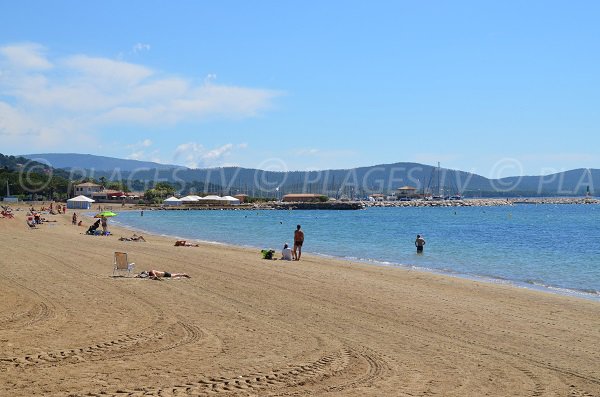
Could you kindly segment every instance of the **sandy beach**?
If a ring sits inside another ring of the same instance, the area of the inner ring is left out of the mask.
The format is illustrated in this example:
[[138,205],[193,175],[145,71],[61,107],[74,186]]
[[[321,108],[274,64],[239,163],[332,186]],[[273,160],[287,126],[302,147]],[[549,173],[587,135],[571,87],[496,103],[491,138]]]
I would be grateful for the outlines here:
[[[120,236],[131,236],[131,231],[111,227],[114,236],[90,236],[83,234],[92,220],[83,218],[85,227],[71,226],[71,214],[44,217],[55,221],[29,229],[24,208],[11,219],[0,219],[0,396],[228,396],[600,396],[600,303],[545,293],[401,269],[326,259],[304,253],[300,262],[261,260],[259,252],[243,248],[206,244],[196,247],[175,247],[173,239],[144,234],[147,242],[118,241]],[[137,272],[150,269],[188,273],[193,278],[158,281],[128,277],[112,277],[114,251],[126,251]]]

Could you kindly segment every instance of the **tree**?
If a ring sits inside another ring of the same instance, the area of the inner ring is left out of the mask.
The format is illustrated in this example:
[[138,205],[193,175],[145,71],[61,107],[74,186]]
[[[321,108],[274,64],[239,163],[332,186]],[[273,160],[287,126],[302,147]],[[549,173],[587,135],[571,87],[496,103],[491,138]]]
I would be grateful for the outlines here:
[[173,186],[166,182],[159,182],[155,184],[154,188],[147,190],[144,195],[145,199],[153,202],[157,202],[170,196],[174,194],[175,190]]
[[129,192],[129,190],[125,183],[117,181],[112,181],[114,182],[109,182],[106,184],[106,188],[108,189],[120,191],[125,192]]

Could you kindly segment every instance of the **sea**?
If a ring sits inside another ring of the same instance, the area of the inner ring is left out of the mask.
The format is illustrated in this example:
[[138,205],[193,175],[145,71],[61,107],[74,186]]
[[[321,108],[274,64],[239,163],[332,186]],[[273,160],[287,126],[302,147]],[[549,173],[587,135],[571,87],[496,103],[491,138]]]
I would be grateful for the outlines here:
[[[375,266],[390,266],[432,272],[493,283],[546,291],[600,301],[600,205],[547,204],[510,206],[488,207],[426,207],[370,208],[363,210],[238,210],[143,211],[123,211],[109,221],[137,231],[190,240],[250,247],[256,249],[258,257],[260,249],[270,248],[280,252],[284,243],[293,244],[293,233],[299,223],[305,234],[303,253],[369,263]],[[417,233],[426,239],[424,254],[417,254],[414,243]]]

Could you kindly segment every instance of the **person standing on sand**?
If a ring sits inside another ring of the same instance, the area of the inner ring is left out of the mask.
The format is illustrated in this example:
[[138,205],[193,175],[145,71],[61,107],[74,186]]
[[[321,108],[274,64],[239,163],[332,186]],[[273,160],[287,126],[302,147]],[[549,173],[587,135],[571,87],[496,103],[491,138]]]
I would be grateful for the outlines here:
[[102,216],[101,219],[101,225],[103,230],[103,234],[106,235],[107,231],[107,218],[104,216]]
[[304,234],[302,230],[301,229],[301,225],[298,224],[296,230],[294,234],[294,245],[293,254],[294,260],[299,261],[301,256],[301,252],[304,239]]
[[77,215],[74,211],[72,218],[72,224],[75,225],[77,224]]
[[415,241],[415,245],[417,250],[417,253],[423,253],[424,246],[426,243],[423,237],[420,236],[422,235],[417,235],[417,237]]

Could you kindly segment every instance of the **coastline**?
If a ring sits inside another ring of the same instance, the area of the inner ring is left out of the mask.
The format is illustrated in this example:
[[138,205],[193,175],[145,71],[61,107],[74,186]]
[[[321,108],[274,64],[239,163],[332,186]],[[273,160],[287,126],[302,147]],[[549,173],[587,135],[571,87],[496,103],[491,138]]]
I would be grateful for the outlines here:
[[[376,266],[396,268],[469,280],[491,284],[510,286],[516,288],[536,291],[563,296],[566,296],[600,302],[600,293],[594,290],[576,289],[541,283],[539,280],[529,282],[527,281],[515,280],[489,274],[466,273],[441,267],[430,267],[373,258],[338,255],[325,252],[309,252],[303,254],[320,258],[343,261],[349,263],[358,263]],[[117,218],[119,226],[137,233],[155,234],[166,238],[187,240],[192,240],[197,243],[239,248],[249,250],[250,254],[255,254],[262,249],[273,249],[274,247],[261,246],[252,244],[237,244],[225,241],[206,240],[165,233],[157,233],[151,230],[141,229],[131,225],[124,224]],[[128,209],[127,212],[137,212],[137,209]],[[576,204],[570,201],[562,204]],[[550,203],[544,203],[539,205],[550,205]],[[155,208],[149,211],[157,211]]]
[[[0,358],[0,390],[11,395],[138,395],[147,394],[302,395],[363,396],[436,394],[464,396],[477,395],[597,395],[600,391],[597,344],[600,339],[600,305],[587,300],[399,268],[375,266],[306,254],[300,262],[265,261],[253,250],[242,247],[201,243],[199,248],[173,246],[173,238],[145,234],[148,243],[119,241],[117,237],[130,235],[132,230],[111,226],[114,236],[85,236],[85,228],[70,225],[70,213],[48,217],[55,221],[30,231],[24,221],[25,211],[16,211],[16,220],[0,219],[0,242],[9,261],[1,261],[0,293],[5,304],[0,309],[0,335],[4,348]],[[189,273],[193,279],[156,281],[111,277],[113,251],[126,251],[139,272],[150,267]]]

